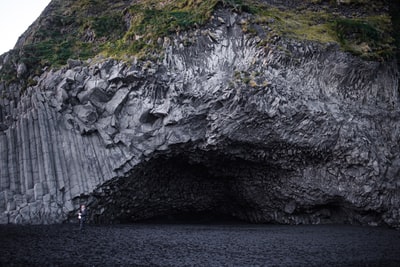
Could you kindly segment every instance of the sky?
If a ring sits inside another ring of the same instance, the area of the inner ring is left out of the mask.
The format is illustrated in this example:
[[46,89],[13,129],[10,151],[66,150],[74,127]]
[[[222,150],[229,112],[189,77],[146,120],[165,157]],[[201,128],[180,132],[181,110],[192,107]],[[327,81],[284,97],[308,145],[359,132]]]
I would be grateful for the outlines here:
[[18,39],[25,31],[39,16],[44,9],[50,2],[52,0],[0,0],[0,55],[8,51],[13,48],[16,43]]

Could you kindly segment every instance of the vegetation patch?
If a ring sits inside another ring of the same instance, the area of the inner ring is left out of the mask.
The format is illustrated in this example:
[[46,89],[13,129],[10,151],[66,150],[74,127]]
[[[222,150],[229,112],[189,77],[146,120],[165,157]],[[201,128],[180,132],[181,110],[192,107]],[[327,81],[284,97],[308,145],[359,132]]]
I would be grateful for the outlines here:
[[343,48],[345,50],[361,56],[367,59],[377,59],[391,57],[395,51],[394,38],[390,35],[391,31],[390,24],[391,26],[390,18],[387,16],[378,16],[365,19],[337,19],[334,24],[334,26],[337,36],[339,42]]
[[159,44],[155,41],[159,38],[203,24],[209,20],[215,7],[219,1],[218,0],[198,1],[159,1],[149,0],[147,1],[142,1],[132,4],[127,11],[129,15],[131,24],[129,29],[123,37],[123,38],[114,44],[109,44],[104,52],[109,56],[124,56],[126,53],[138,55],[146,55],[150,51],[159,51]]
[[104,37],[114,39],[119,38],[126,31],[122,16],[119,14],[114,14],[116,15],[111,15],[98,17],[94,17],[94,18],[90,20],[91,24],[89,27],[93,29],[96,36],[97,37]]
[[[34,31],[24,47],[12,54],[14,64],[4,65],[0,72],[0,79],[4,81],[16,81],[16,65],[23,63],[27,66],[30,76],[40,74],[44,66],[58,67],[65,64],[69,58],[84,60],[103,53],[106,57],[123,58],[131,56],[148,58],[153,55],[161,55],[162,49],[160,41],[163,37],[203,25],[210,19],[214,10],[219,7],[226,7],[237,12],[249,12],[254,18],[242,24],[243,29],[249,34],[257,35],[256,24],[266,26],[270,29],[263,43],[269,43],[274,36],[282,36],[302,40],[310,40],[323,43],[334,42],[339,43],[343,49],[371,60],[384,59],[391,56],[395,48],[389,15],[352,18],[342,16],[338,13],[329,12],[323,8],[309,10],[303,6],[295,8],[279,8],[267,4],[263,1],[249,0],[169,0],[162,1],[150,0],[131,1],[121,0],[109,1],[103,0],[84,0],[80,1],[62,1],[56,2],[59,6],[46,16],[46,22]],[[323,6],[324,2],[334,6],[337,1],[307,0],[304,5],[313,4]],[[363,0],[355,0],[348,4],[369,5]]]
[[266,24],[273,29],[272,34],[303,40],[310,40],[325,43],[335,41],[334,31],[330,26],[331,16],[325,12],[312,12],[310,11],[298,12],[290,10],[282,10],[272,7],[257,8],[255,23]]
[[322,10],[316,11],[312,11],[305,9],[281,9],[271,6],[263,4],[256,4],[252,6],[252,10],[255,15],[253,23],[267,25],[273,30],[269,34],[273,36],[277,35],[300,40],[309,40],[324,43],[337,42],[342,48],[342,49],[370,60],[384,60],[392,56],[395,50],[394,40],[391,35],[392,33],[392,27],[390,15],[371,16],[360,18],[349,18],[333,13],[327,12]]

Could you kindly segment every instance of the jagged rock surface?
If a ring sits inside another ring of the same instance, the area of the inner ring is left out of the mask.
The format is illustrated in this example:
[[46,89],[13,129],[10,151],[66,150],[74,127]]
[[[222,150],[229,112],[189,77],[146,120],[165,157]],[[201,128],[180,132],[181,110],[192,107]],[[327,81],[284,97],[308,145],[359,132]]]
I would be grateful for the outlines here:
[[[398,70],[395,62],[367,62],[342,52],[334,45],[322,45],[278,39],[267,48],[260,45],[258,38],[244,35],[240,26],[241,16],[221,11],[208,28],[195,30],[171,39],[164,38],[165,55],[160,62],[120,62],[113,60],[80,62],[72,60],[64,69],[47,71],[38,80],[38,84],[28,88],[20,98],[0,99],[0,222],[31,223],[52,223],[65,221],[72,217],[80,202],[89,204],[91,220],[101,222],[131,221],[178,213],[196,213],[225,214],[253,222],[306,223],[345,222],[400,227],[400,186]],[[1,89],[11,92],[17,88],[5,87]]]

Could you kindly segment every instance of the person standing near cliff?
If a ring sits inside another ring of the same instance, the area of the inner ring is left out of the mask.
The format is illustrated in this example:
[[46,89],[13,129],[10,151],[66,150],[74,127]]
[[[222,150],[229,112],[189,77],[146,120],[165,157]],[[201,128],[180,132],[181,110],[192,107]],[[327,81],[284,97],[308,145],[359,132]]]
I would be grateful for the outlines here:
[[80,222],[80,229],[81,231],[84,230],[87,217],[87,212],[86,207],[83,203],[80,207],[78,214],[78,218]]

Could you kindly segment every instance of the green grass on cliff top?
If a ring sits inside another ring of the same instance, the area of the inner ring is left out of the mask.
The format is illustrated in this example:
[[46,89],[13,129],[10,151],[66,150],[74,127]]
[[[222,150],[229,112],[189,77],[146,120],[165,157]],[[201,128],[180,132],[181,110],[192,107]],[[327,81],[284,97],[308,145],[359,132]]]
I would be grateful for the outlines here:
[[[261,24],[270,24],[276,34],[299,40],[308,40],[323,43],[337,43],[341,46],[342,50],[350,52],[363,58],[369,60],[383,60],[394,55],[394,39],[391,34],[392,28],[390,16],[384,14],[358,18],[349,18],[323,11],[296,10],[283,10],[272,7],[266,8],[258,7],[255,13],[256,15],[254,22]],[[269,23],[272,19],[274,23]]]
[[[143,57],[160,54],[162,50],[157,40],[162,37],[203,25],[210,19],[214,10],[219,6],[224,6],[238,12],[248,12],[254,14],[253,19],[243,24],[243,30],[251,34],[255,32],[252,25],[257,24],[268,25],[272,30],[272,34],[303,40],[310,40],[323,43],[334,42],[339,43],[342,49],[372,60],[381,59],[392,55],[393,48],[393,39],[391,35],[391,23],[389,15],[381,15],[372,17],[348,18],[322,10],[312,11],[299,7],[295,9],[281,9],[261,3],[255,0],[169,0],[164,1],[148,0],[135,1],[117,0],[112,2],[105,0],[83,0],[79,1],[60,1],[60,6],[51,13],[47,19],[51,27],[43,25],[34,32],[32,37],[21,50],[20,57],[14,60],[25,63],[30,71],[30,75],[39,74],[44,66],[57,66],[64,65],[69,58],[86,60],[100,54],[107,56],[121,59],[132,56]],[[15,69],[4,67],[0,72],[0,79],[9,81],[17,78]],[[322,2],[319,0],[310,0],[307,2],[316,3]],[[268,43],[271,33],[263,42]]]
[[[130,28],[123,37],[115,42],[108,42],[103,51],[106,56],[122,57],[128,54],[143,56],[148,55],[152,51],[160,51],[156,39],[201,25],[209,20],[214,10],[219,4],[239,12],[248,12],[254,14],[254,19],[249,21],[243,26],[243,30],[251,33],[253,24],[267,24],[273,29],[273,33],[295,39],[316,41],[321,43],[338,42],[344,50],[371,60],[383,59],[392,55],[393,47],[393,39],[390,34],[392,30],[389,15],[372,16],[361,18],[346,18],[336,14],[332,14],[323,10],[317,11],[310,11],[301,7],[297,9],[281,9],[263,4],[255,0],[243,1],[239,0],[221,1],[216,0],[202,1],[191,0],[187,1],[161,1],[147,0],[134,4],[128,9],[132,18]],[[369,4],[367,0],[351,0],[358,3]],[[317,0],[309,0],[313,2],[321,2]]]
[[175,33],[189,29],[192,27],[202,25],[208,21],[217,5],[220,1],[216,0],[202,1],[197,0],[181,1],[163,1],[147,0],[132,4],[126,11],[130,18],[130,27],[120,39],[115,42],[108,42],[105,46],[103,52],[106,56],[121,57],[127,55],[145,56],[155,51],[159,51],[159,44],[156,43],[158,39]]

